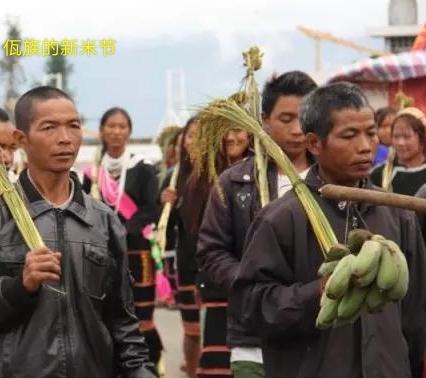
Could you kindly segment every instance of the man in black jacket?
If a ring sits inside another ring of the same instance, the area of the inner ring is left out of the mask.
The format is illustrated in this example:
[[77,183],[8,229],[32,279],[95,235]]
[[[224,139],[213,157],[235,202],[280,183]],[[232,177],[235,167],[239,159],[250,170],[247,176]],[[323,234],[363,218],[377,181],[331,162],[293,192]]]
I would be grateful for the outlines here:
[[390,303],[378,314],[364,314],[352,325],[321,331],[315,328],[315,320],[318,313],[322,285],[316,273],[323,259],[319,246],[302,206],[293,191],[263,209],[258,215],[249,230],[239,273],[234,285],[236,293],[241,296],[244,321],[261,332],[265,370],[267,378],[342,378],[377,377],[396,378],[420,376],[424,346],[425,312],[425,291],[426,251],[415,214],[409,211],[363,203],[358,205],[322,199],[317,189],[326,183],[352,186],[371,187],[368,177],[378,140],[373,111],[359,88],[346,82],[318,88],[304,100],[301,111],[301,125],[308,138],[308,148],[317,158],[318,164],[311,168],[305,181],[330,223],[339,241],[344,243],[348,229],[364,227],[398,243],[406,256],[410,272],[410,282],[407,297],[400,303]]
[[46,378],[59,377],[82,378],[104,377],[155,378],[153,366],[148,361],[148,350],[138,330],[138,321],[134,314],[125,242],[125,232],[116,215],[106,206],[84,194],[76,176],[69,173],[76,157],[82,140],[81,124],[75,105],[69,96],[56,88],[39,87],[29,91],[18,100],[15,111],[17,129],[15,135],[28,155],[28,168],[20,175],[19,183],[31,214],[46,246],[29,251],[6,205],[0,201],[0,378]]
[[[248,228],[260,206],[259,194],[255,182],[254,157],[249,157],[221,174],[220,180],[224,195],[225,201],[213,190],[207,205],[199,235],[197,257],[204,280],[202,287],[203,295],[216,299],[220,296],[228,301],[228,342],[231,347],[231,356],[232,368],[235,378],[263,377],[263,373],[260,340],[256,334],[255,329],[245,328],[241,323],[240,305],[239,298],[233,295],[230,289],[237,272],[242,254],[242,249]],[[315,89],[316,85],[308,75],[298,71],[292,71],[273,78],[266,84],[262,94],[262,110],[264,127],[278,145],[285,151],[301,173],[305,172],[312,162],[306,150],[306,141],[299,124],[299,107],[304,95]],[[276,166],[270,161],[268,168],[268,177],[270,198],[275,199],[291,187],[287,177],[279,174]]]

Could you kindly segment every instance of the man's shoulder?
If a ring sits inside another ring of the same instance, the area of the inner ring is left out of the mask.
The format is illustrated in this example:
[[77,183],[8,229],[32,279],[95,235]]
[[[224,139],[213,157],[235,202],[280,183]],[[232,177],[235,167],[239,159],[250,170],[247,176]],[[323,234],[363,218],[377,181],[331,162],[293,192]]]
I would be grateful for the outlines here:
[[253,174],[254,172],[254,164],[255,164],[253,156],[249,156],[235,163],[226,169],[220,176],[221,180],[238,181],[250,181],[254,180]]
[[[398,207],[382,205],[374,205],[370,204],[369,207],[370,207],[375,211],[381,213],[383,213],[383,216],[410,216],[415,214],[414,211],[407,209]],[[367,189],[384,193],[387,193],[387,191],[381,187],[375,184],[374,182],[370,181],[371,182],[367,182],[367,184],[366,189]],[[426,194],[426,183],[425,185],[425,196]]]
[[297,196],[293,190],[290,190],[283,196],[272,201],[262,209],[259,211],[258,216],[265,220],[273,223],[281,221],[285,218],[296,217],[300,215],[303,209],[299,200]]
[[156,177],[157,172],[157,168],[150,162],[146,160],[141,156],[139,155],[135,155],[131,160],[128,167],[128,174],[133,174],[139,177],[142,176],[147,177],[145,178],[152,177]]
[[101,226],[110,228],[109,233],[112,229],[118,235],[122,236],[126,234],[125,228],[122,224],[118,216],[111,208],[101,201],[95,199],[89,195],[85,193],[83,193],[86,209],[91,212],[92,216],[92,220],[95,227],[101,227]]
[[100,215],[104,216],[109,217],[113,216],[114,214],[113,210],[103,202],[94,198],[90,195],[84,192],[83,193],[84,200],[86,207],[86,208],[91,209],[96,215]]
[[[255,173],[255,158],[253,154],[247,157],[232,165],[222,172],[219,179],[223,182],[230,182],[251,184],[256,182]],[[268,173],[272,170],[276,170],[275,165],[272,161],[268,161],[267,168]]]

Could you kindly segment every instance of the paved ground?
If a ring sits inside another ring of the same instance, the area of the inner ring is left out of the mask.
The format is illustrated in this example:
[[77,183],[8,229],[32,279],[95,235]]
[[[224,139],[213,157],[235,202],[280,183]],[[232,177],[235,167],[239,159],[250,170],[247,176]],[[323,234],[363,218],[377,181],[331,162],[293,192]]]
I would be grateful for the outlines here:
[[155,313],[155,320],[164,344],[165,349],[166,378],[185,378],[186,376],[179,370],[179,366],[183,359],[182,348],[182,325],[179,311],[175,310],[168,310],[160,308],[156,308]]

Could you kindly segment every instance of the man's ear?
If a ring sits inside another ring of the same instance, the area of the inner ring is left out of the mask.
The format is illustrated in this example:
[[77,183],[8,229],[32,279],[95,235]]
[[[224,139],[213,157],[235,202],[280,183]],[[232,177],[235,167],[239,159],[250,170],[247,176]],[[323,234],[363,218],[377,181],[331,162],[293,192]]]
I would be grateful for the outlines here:
[[27,137],[25,133],[23,131],[16,129],[13,132],[13,137],[18,146],[22,148],[26,145],[27,141]]
[[317,157],[320,155],[323,147],[322,141],[318,135],[313,133],[309,133],[306,135],[307,141],[307,148],[311,154]]

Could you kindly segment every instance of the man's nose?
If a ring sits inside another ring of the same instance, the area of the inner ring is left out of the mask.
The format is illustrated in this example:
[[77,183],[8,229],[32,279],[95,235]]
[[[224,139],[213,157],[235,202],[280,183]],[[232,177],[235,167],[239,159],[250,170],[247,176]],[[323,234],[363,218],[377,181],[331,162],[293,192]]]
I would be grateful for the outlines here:
[[62,127],[58,128],[58,139],[60,143],[69,143],[71,142],[70,133],[67,127]]
[[292,124],[291,129],[291,133],[296,136],[300,136],[304,134],[303,133],[300,123],[298,119],[296,119]]
[[375,144],[375,143],[373,140],[373,139],[366,135],[361,134],[359,141],[358,148],[359,151],[364,152],[368,151],[372,151]]

